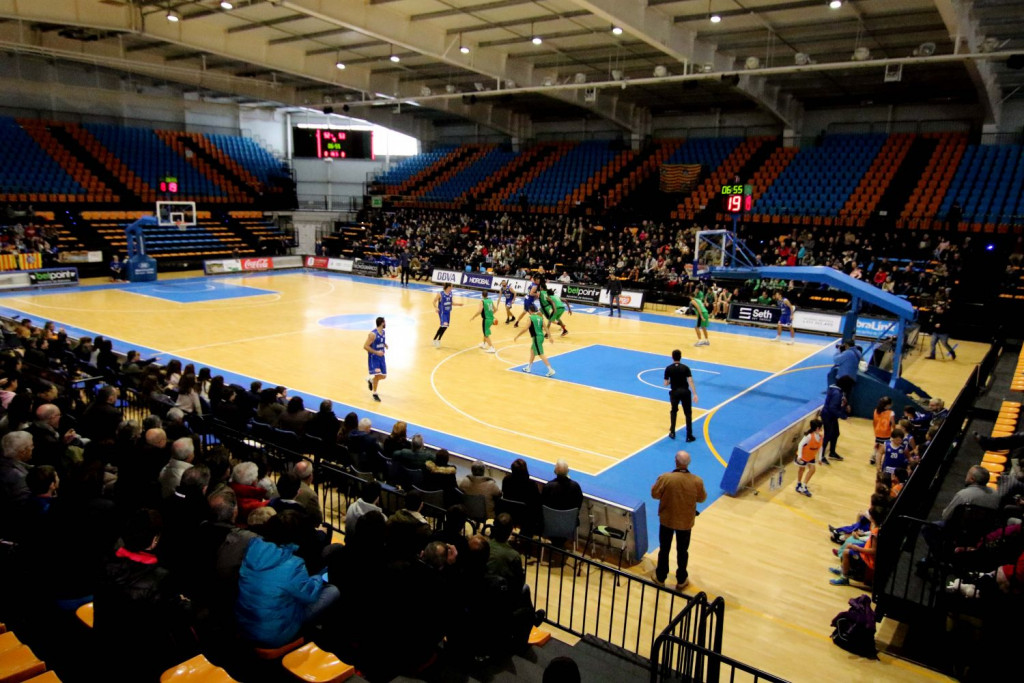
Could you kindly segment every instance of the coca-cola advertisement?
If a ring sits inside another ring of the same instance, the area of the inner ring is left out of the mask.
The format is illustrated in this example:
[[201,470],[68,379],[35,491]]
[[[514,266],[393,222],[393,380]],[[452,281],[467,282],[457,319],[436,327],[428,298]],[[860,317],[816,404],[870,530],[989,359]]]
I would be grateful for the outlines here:
[[245,258],[241,259],[241,269],[244,271],[261,271],[273,269],[273,259],[270,257],[261,257],[259,258]]

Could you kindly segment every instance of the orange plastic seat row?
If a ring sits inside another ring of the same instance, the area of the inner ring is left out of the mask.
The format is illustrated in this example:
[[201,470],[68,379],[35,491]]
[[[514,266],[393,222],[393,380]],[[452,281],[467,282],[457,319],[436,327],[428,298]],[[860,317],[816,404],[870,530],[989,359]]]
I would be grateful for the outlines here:
[[223,668],[213,665],[204,655],[200,654],[163,673],[160,678],[160,683],[238,683]]
[[20,683],[46,672],[46,666],[45,662],[37,658],[30,648],[24,645],[20,645],[0,654],[0,683]]

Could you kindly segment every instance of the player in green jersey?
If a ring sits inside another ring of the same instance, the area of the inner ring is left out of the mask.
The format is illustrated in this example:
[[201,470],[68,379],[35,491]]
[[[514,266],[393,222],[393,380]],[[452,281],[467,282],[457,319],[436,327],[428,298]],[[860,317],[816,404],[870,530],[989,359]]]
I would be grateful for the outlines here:
[[709,322],[709,316],[708,311],[702,300],[696,297],[691,297],[690,304],[696,315],[695,331],[698,340],[694,346],[705,346],[710,344],[707,330]]
[[530,313],[530,324],[516,335],[514,341],[518,339],[523,333],[529,331],[531,337],[530,352],[530,359],[529,364],[522,370],[527,373],[532,372],[532,365],[536,357],[540,358],[548,368],[547,377],[553,376],[555,371],[544,353],[544,323],[540,314],[536,313]]
[[472,316],[471,320],[475,319],[479,315],[482,319],[482,326],[483,340],[479,347],[487,353],[495,353],[495,349],[491,340],[491,329],[494,322],[494,317],[497,306],[497,302],[490,299],[488,290],[483,290],[480,309]]

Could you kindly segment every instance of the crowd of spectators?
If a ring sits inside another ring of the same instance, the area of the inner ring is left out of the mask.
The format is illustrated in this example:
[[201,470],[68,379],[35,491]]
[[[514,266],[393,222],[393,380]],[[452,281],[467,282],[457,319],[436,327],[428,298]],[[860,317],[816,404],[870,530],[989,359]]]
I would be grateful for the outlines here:
[[[407,258],[413,278],[429,279],[431,268],[489,270],[500,276],[524,277],[537,272],[553,280],[603,284],[613,277],[671,300],[673,292],[688,298],[694,285],[693,265],[698,230],[727,227],[690,225],[676,220],[659,222],[643,220],[635,224],[611,225],[592,217],[506,214],[500,216],[451,212],[402,209],[391,212],[375,211],[366,215],[372,237],[363,247],[367,253],[382,254],[391,268]],[[814,226],[795,227],[753,224],[740,227],[739,234],[760,265],[825,265],[919,304],[948,300],[964,268],[963,253],[971,247],[971,235],[898,232],[892,236],[841,228]],[[719,258],[705,246],[701,250],[701,262]],[[750,287],[741,294],[757,298],[757,288]],[[769,288],[794,287],[794,283],[778,282]],[[1013,252],[1024,252],[1020,243]]]
[[[428,453],[419,434],[407,438],[405,423],[397,423],[385,440],[372,433],[370,420],[352,413],[339,420],[328,400],[314,414],[282,388],[227,386],[222,378],[173,360],[162,367],[133,353],[119,360],[104,338],[69,341],[63,331],[22,320],[6,329],[0,376],[0,537],[17,545],[12,563],[5,565],[41,620],[92,600],[105,680],[146,681],[198,651],[227,666],[245,666],[255,648],[278,648],[305,634],[373,678],[418,671],[442,652],[446,661],[479,660],[506,655],[526,646],[530,629],[544,617],[533,609],[520,554],[509,541],[514,526],[536,534],[540,530],[541,505],[579,511],[583,494],[562,461],[548,486],[538,487],[520,459],[500,485],[477,462],[460,481],[444,450]],[[199,445],[203,414],[239,425],[262,414],[274,424],[335,443],[341,464],[371,470],[390,482],[397,465],[425,489],[400,480],[400,504],[387,516],[381,503],[381,483],[367,482],[344,514],[345,543],[333,537],[313,488],[313,463],[301,459],[273,478],[259,450]],[[122,390],[150,409],[141,421],[124,419]],[[479,496],[485,518],[495,520],[489,536],[478,534],[480,517],[462,502]],[[447,511],[425,505],[425,495],[442,490]],[[511,514],[496,507],[504,496],[518,504]],[[28,359],[31,347],[43,354]],[[177,399],[189,394],[188,407]]]

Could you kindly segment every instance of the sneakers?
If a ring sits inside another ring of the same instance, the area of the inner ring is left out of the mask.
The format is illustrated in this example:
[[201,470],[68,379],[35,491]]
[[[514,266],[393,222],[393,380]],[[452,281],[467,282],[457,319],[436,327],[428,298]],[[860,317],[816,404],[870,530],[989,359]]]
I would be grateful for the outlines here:
[[377,402],[381,402],[381,400],[378,394],[375,393],[372,395],[374,400]]
[[519,323],[517,320],[514,325],[515,328],[517,328],[519,327]]
[[676,435],[674,430],[672,431],[670,431],[668,436],[669,436],[670,439],[675,439]]
[[481,342],[478,347],[478,348],[482,349],[486,349],[487,348],[487,344],[485,342]]
[[834,586],[849,586],[850,584],[849,579],[842,577],[837,577],[839,578],[831,579],[829,583]]
[[872,455],[869,460],[869,464],[873,466],[875,466],[877,461],[876,460],[876,456]]
[[956,360],[956,355],[955,348],[957,348],[958,344],[951,347],[949,352],[951,360]]
[[689,585],[689,581],[690,580],[686,579],[681,582],[677,582],[674,588],[675,592],[681,592]]
[[707,346],[710,344],[709,340],[699,340],[693,345],[698,346]]
[[656,574],[652,574],[651,579],[654,583],[660,586],[664,586],[665,584],[664,580],[657,577]]
[[819,464],[827,466],[831,466],[831,464],[828,458],[822,458],[821,457],[820,462]]
[[785,342],[785,344],[789,345],[793,345],[794,343],[795,342],[791,339]]
[[839,461],[840,462],[844,461],[844,457],[836,453],[834,453],[829,456],[831,460]]
[[525,373],[529,374],[533,372],[529,366],[526,367],[524,367],[522,371]]
[[555,375],[556,374],[555,370],[552,368],[548,370],[548,372],[544,375],[547,377],[551,377]]
[[935,355],[930,355],[926,357],[926,359],[933,360],[937,359]]
[[780,342],[781,338],[778,336],[777,336],[769,341],[773,342]]
[[373,391],[372,381],[371,380],[367,380],[368,389],[372,391]]
[[496,349],[492,346],[487,346],[489,347],[484,348],[485,353],[496,353]]
[[686,439],[686,442],[691,442],[691,443],[696,441],[696,438],[692,435],[688,435]]
[[433,346],[436,348],[440,348],[440,340],[435,339],[434,341],[433,339]]
[[564,337],[565,336],[568,334],[568,330],[564,328],[560,336]]
[[842,569],[839,567],[832,566],[828,568],[830,572],[838,576],[842,576]]

